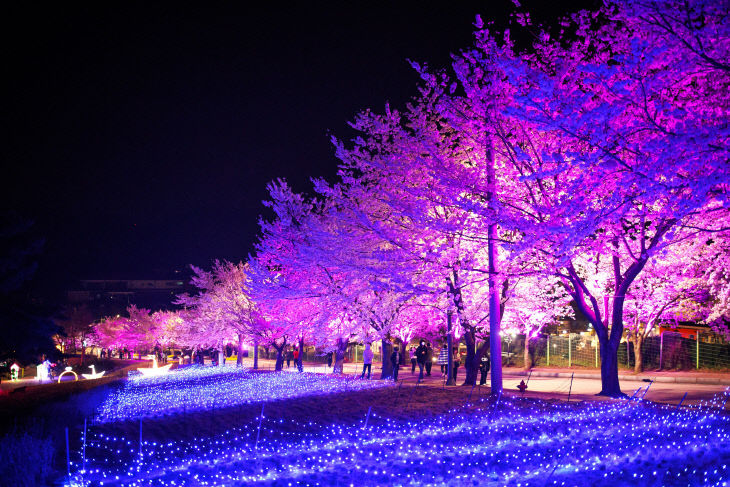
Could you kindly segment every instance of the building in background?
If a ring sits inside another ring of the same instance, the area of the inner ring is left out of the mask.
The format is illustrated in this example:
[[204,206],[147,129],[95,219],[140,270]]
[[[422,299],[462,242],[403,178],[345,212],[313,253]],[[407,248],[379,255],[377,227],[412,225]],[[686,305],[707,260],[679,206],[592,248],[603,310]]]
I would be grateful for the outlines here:
[[135,305],[140,308],[146,308],[154,311],[162,309],[178,309],[174,303],[176,296],[185,292],[194,292],[189,283],[189,275],[178,271],[174,273],[175,277],[168,279],[86,279],[79,281],[78,288],[67,291],[68,304],[72,306],[86,305],[92,312],[95,319],[118,314],[124,314],[128,305]]

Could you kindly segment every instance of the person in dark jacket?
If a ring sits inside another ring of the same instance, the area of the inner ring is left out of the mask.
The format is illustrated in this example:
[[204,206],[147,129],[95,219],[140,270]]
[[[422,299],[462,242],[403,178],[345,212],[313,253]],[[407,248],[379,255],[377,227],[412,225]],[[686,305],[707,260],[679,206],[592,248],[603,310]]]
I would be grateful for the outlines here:
[[287,368],[289,368],[291,364],[291,360],[293,359],[293,350],[290,348],[288,348],[286,352],[286,356]]
[[490,363],[488,355],[483,355],[480,362],[479,366],[479,370],[481,375],[480,380],[480,385],[485,385],[486,383],[487,374],[490,368]]
[[391,363],[393,367],[393,381],[397,381],[399,369],[400,361],[400,354],[399,350],[397,346],[395,346],[392,353],[390,357]]
[[419,369],[419,375],[418,382],[423,381],[424,373],[424,369],[427,351],[427,348],[424,341],[422,340],[417,348],[415,353],[417,362]]
[[460,357],[458,349],[458,347],[453,347],[453,357],[452,362],[454,382],[455,381],[457,380],[458,369],[460,365]]
[[427,376],[431,376],[431,370],[433,363],[433,350],[430,343],[427,343],[426,348],[425,366],[426,374]]

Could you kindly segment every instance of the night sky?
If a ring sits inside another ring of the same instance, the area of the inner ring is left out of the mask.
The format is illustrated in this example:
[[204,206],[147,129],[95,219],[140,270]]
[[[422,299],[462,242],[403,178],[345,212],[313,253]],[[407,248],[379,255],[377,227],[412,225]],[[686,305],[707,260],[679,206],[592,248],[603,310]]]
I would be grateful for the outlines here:
[[[47,240],[32,287],[36,293],[55,297],[83,278],[163,278],[191,263],[207,267],[216,258],[244,260],[255,242],[267,182],[278,177],[286,178],[297,191],[310,191],[310,176],[334,177],[337,165],[328,135],[352,136],[346,122],[366,107],[381,111],[386,101],[399,108],[416,93],[418,78],[405,59],[429,62],[431,66],[447,66],[450,53],[469,46],[475,13],[503,25],[514,7],[509,0],[477,2],[299,2],[291,6],[269,1],[253,9],[240,2],[189,7],[113,2],[18,2],[3,11],[4,77],[4,159],[0,200],[4,211],[10,209],[35,222],[33,233]],[[527,2],[536,19],[551,19],[561,13],[556,2]]]

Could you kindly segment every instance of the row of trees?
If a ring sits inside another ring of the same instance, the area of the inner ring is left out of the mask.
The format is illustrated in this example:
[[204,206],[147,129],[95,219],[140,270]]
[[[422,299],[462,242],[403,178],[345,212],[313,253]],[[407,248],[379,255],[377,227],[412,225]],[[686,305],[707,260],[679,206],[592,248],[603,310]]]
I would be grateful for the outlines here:
[[[548,322],[576,310],[590,322],[600,342],[602,395],[619,396],[617,350],[625,329],[638,346],[659,321],[692,319],[705,322],[726,333],[728,320],[728,234],[730,223],[728,209],[730,50],[729,22],[718,1],[655,1],[609,3],[596,12],[580,12],[564,20],[556,33],[531,25],[528,14],[518,13],[515,27],[530,31],[535,41],[529,46],[517,45],[506,31],[497,34],[477,18],[474,46],[453,56],[452,70],[436,72],[413,62],[422,79],[418,94],[402,112],[386,106],[383,113],[365,110],[351,124],[359,135],[351,141],[333,140],[340,167],[336,183],[313,179],[314,197],[297,194],[281,179],[269,184],[271,219],[261,221],[261,238],[247,264],[217,263],[210,272],[195,268],[198,294],[179,298],[186,309],[187,339],[270,342],[280,353],[289,342],[309,343],[335,351],[338,365],[349,342],[381,340],[386,351],[393,336],[402,340],[444,333],[450,313],[467,348],[465,384],[474,384],[480,355],[502,356],[500,335],[506,328],[533,336]],[[492,393],[502,391],[501,360],[492,359]],[[489,338],[478,349],[478,338]]]
[[[597,12],[580,12],[563,21],[557,34],[532,26],[527,15],[517,16],[523,27],[534,31],[535,43],[523,49],[510,39],[509,31],[496,35],[477,18],[474,47],[453,56],[452,72],[436,72],[414,63],[423,80],[418,95],[404,111],[362,112],[351,124],[360,134],[350,142],[333,140],[341,165],[337,183],[314,180],[315,198],[294,194],[283,180],[269,186],[275,220],[262,223],[262,238],[251,266],[261,304],[273,299],[300,303],[314,299],[320,325],[311,332],[338,340],[384,338],[411,307],[434,313],[433,323],[453,308],[467,346],[467,383],[474,383],[478,358],[488,350],[475,347],[478,334],[489,333],[491,356],[501,357],[499,336],[504,320],[523,327],[562,313],[564,292],[595,329],[601,346],[602,394],[620,396],[616,355],[628,313],[634,318],[630,336],[638,343],[658,319],[691,317],[722,327],[727,321],[728,144],[729,29],[725,11],[715,2],[641,2],[610,3]],[[501,390],[500,360],[493,360],[493,393]]]

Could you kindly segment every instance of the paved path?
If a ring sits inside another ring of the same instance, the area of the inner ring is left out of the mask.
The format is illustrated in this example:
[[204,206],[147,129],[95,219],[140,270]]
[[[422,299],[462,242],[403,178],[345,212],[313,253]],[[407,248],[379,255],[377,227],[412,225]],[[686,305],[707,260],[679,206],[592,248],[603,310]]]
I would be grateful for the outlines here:
[[[727,391],[730,383],[730,375],[716,374],[660,372],[643,374],[639,376],[623,375],[621,382],[623,392],[630,396],[635,394],[638,388],[650,387],[644,398],[651,401],[677,404],[687,392],[684,404],[695,404]],[[570,371],[563,369],[536,369],[529,379],[527,392],[524,397],[537,397],[567,400],[569,395],[572,400],[602,400],[595,395],[600,391],[600,374],[592,371],[583,371],[575,372],[571,387]],[[503,389],[507,392],[520,394],[517,386],[521,380],[528,381],[522,369],[504,368]],[[433,387],[443,387],[443,379],[438,366],[433,366],[431,377],[426,377],[422,385]],[[399,380],[403,381],[403,386],[414,386],[418,378],[418,369],[412,375],[409,366],[400,369]],[[42,385],[33,379],[26,379],[16,382],[3,381],[1,387],[6,390],[24,386],[36,387]],[[317,363],[305,363],[304,368],[306,372],[331,373],[332,369]],[[345,363],[344,374],[359,376],[362,370],[362,363]],[[274,360],[259,359],[259,367],[263,370],[274,370]],[[372,379],[380,378],[380,364],[373,364]],[[460,367],[457,384],[462,385],[464,378],[464,368]],[[253,361],[250,357],[244,360],[244,366],[252,367]],[[297,372],[293,365],[284,371]],[[235,365],[235,359],[227,361],[228,366]],[[656,379],[653,383],[643,381],[643,379]],[[714,383],[700,383],[704,380]]]
[[[724,376],[723,383],[704,384],[689,380],[685,382],[662,381],[656,380],[652,383],[643,381],[644,376],[625,378],[620,381],[623,392],[630,396],[634,395],[638,388],[642,387],[641,395],[648,385],[650,387],[643,399],[657,402],[677,404],[687,392],[687,397],[682,404],[696,404],[702,401],[707,401],[717,394],[722,394],[729,388],[724,383],[730,384],[730,376]],[[554,369],[545,373],[552,375],[560,374],[560,377],[541,377],[535,373],[530,377],[525,397],[537,397],[567,400],[569,393],[571,400],[603,400],[596,395],[600,390],[600,374],[582,373],[580,377],[574,377],[571,385],[570,372],[563,370],[558,372]],[[517,385],[523,380],[528,381],[521,369],[504,369],[503,389],[520,395]],[[432,377],[426,377],[422,385],[434,387],[443,387],[443,377],[438,366],[432,368]],[[399,380],[404,380],[404,385],[414,385],[418,378],[418,367],[415,374],[411,374],[410,367],[400,369]],[[305,364],[305,372],[331,373],[332,369],[320,364]],[[347,363],[344,368],[345,375],[360,375],[363,365]],[[274,370],[274,360],[260,360],[260,368],[267,370]],[[464,378],[464,367],[459,369],[457,384],[462,385]],[[379,365],[374,364],[372,378],[380,378]],[[244,361],[245,365],[251,366],[253,361]],[[664,376],[671,376],[672,372],[663,372]],[[292,366],[288,370],[293,372],[297,370]],[[686,379],[693,378],[684,373]],[[487,387],[490,380],[488,376]]]

